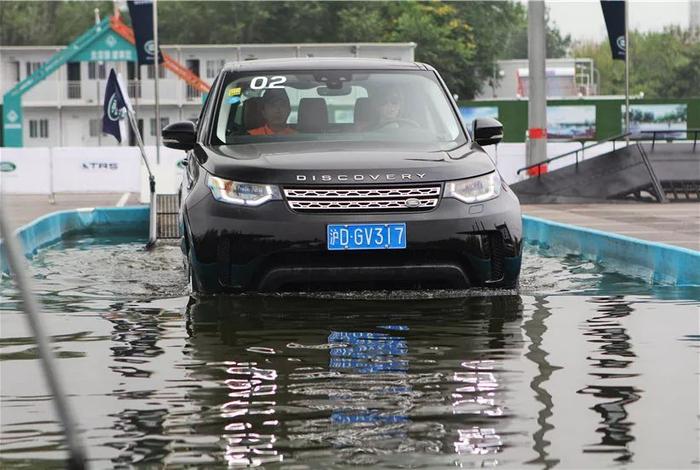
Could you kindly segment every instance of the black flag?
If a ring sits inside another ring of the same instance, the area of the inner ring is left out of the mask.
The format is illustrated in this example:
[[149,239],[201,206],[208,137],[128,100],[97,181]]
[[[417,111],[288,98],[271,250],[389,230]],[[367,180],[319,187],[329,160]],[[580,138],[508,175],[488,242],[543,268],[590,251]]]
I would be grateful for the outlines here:
[[114,69],[112,69],[109,76],[106,87],[104,100],[102,129],[103,133],[113,135],[121,144],[121,135],[119,122],[122,115],[122,111],[127,105]]
[[[139,65],[150,64],[154,64],[156,51],[155,50],[153,23],[153,4],[152,0],[129,0],[127,3],[134,32],[137,52],[138,62]],[[158,63],[163,63],[163,58],[160,49],[158,52]]]
[[625,35],[625,0],[602,0],[601,4],[606,24],[612,53],[613,60],[619,59],[624,61],[626,52]]

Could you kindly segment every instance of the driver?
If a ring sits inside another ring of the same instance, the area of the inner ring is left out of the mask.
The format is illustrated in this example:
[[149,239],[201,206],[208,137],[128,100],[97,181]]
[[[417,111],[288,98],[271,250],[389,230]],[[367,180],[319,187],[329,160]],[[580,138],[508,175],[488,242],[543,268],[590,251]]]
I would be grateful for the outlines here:
[[287,120],[290,114],[291,110],[290,102],[285,89],[267,89],[265,93],[262,97],[262,115],[265,121],[265,125],[247,131],[251,135],[286,135],[296,133],[296,131],[287,125]]
[[[367,103],[370,112],[365,115],[358,113],[357,120],[354,127],[356,131],[364,132],[370,130],[375,130],[393,128],[400,128],[401,105],[402,101],[401,95],[397,90],[391,89],[382,89],[374,93]],[[359,99],[356,105],[359,106]]]
[[377,104],[378,118],[378,127],[388,127],[386,128],[394,127],[398,128],[400,124],[396,121],[400,118],[401,110],[401,97],[398,91],[392,90],[387,93],[381,94]]

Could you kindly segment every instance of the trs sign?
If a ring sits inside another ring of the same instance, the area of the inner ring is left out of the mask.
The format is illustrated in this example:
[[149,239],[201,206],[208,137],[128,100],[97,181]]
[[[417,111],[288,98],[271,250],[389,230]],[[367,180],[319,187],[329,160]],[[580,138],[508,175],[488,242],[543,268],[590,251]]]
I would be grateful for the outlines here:
[[118,170],[118,163],[114,162],[82,162],[82,169],[87,170]]

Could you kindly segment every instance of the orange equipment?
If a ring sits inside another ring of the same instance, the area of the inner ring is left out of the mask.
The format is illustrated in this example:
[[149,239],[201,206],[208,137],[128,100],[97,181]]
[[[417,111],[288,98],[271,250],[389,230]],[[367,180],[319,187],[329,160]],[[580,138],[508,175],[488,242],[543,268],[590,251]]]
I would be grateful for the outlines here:
[[[161,51],[164,60],[163,65],[174,73],[186,82],[193,88],[205,93],[210,90],[211,86],[190,70],[178,62],[171,56],[166,53]],[[132,44],[136,44],[133,29],[122,22],[118,9],[110,19],[110,26],[119,35]]]

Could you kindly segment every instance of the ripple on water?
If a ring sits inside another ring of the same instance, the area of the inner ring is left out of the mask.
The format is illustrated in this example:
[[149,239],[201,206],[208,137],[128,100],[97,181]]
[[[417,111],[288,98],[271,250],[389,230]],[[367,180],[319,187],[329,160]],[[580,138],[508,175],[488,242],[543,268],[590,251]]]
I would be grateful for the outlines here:
[[[60,249],[42,250],[31,267],[46,310],[46,326],[53,336],[58,364],[96,467],[163,466],[296,466],[300,468],[506,466],[521,468],[528,462],[543,466],[602,467],[628,462],[649,467],[691,467],[698,446],[693,437],[698,420],[684,410],[695,408],[698,392],[691,365],[697,360],[698,290],[651,288],[576,257],[548,258],[538,248],[526,247],[520,289],[412,292],[300,293],[289,295],[187,298],[179,246],[159,245],[154,252],[144,253],[141,243],[66,242]],[[34,349],[11,285],[2,281],[0,360],[2,379],[2,438],[0,444],[3,466],[62,466],[62,435],[53,415]],[[660,441],[675,449],[658,460]]]

